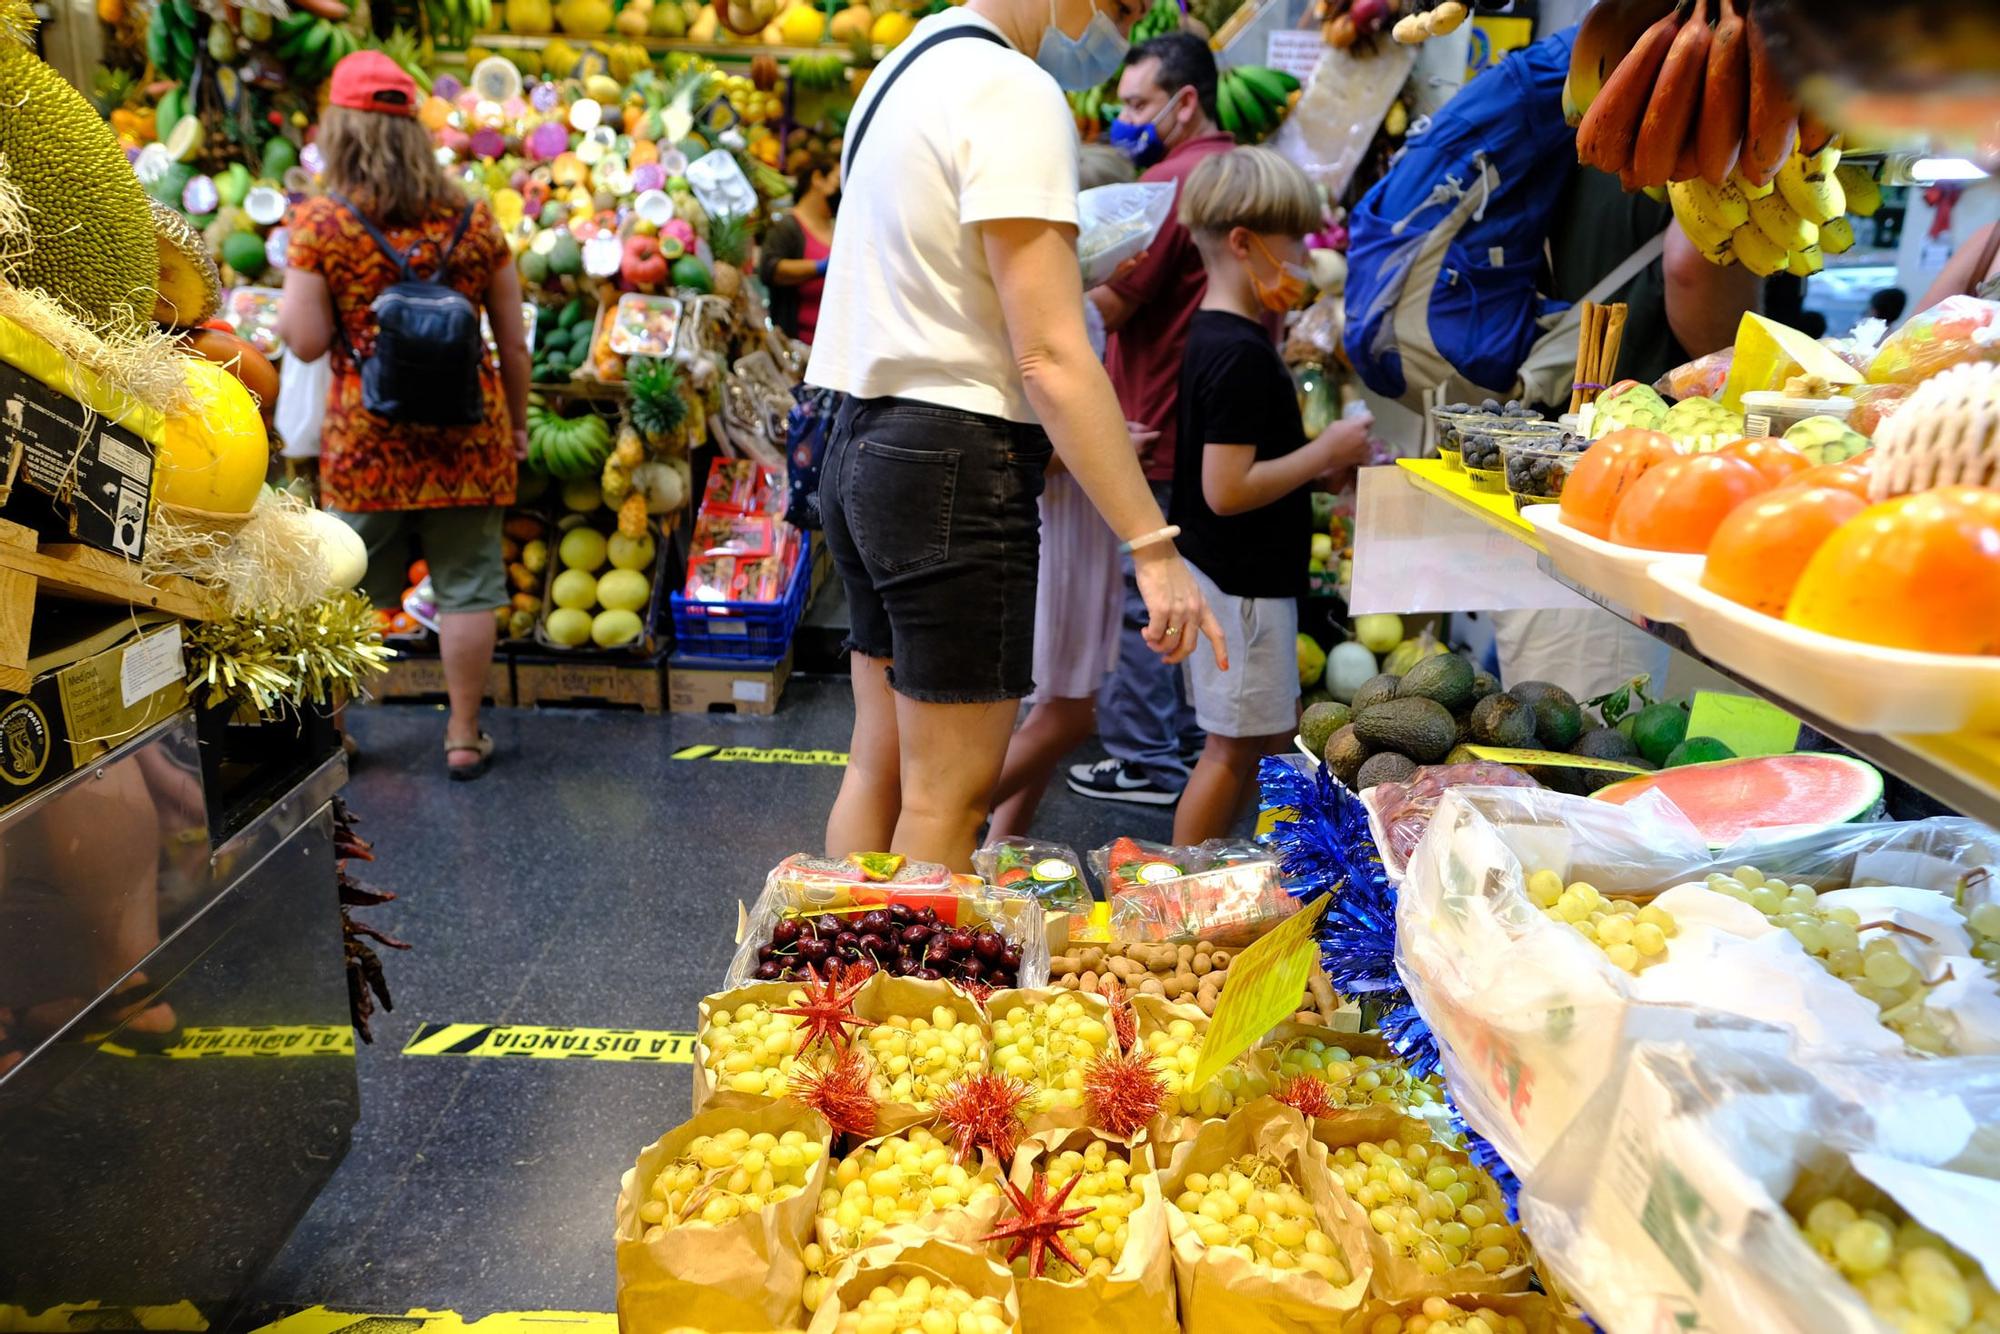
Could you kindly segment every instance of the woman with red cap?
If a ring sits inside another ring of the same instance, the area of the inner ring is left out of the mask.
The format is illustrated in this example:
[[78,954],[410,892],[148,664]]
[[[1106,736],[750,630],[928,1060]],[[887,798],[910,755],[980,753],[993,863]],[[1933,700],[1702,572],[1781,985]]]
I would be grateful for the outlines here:
[[[291,358],[305,363],[331,351],[333,375],[322,433],[321,483],[324,502],[359,532],[370,552],[366,590],[378,606],[398,606],[414,537],[429,568],[440,628],[440,651],[450,705],[444,745],[450,778],[477,779],[490,764],[494,741],[480,729],[478,712],[496,639],[495,610],[509,601],[501,552],[503,509],[515,499],[517,459],[525,456],[529,370],[519,281],[501,230],[485,202],[471,202],[438,163],[430,136],[415,118],[420,97],[411,77],[381,52],[363,51],[341,59],[331,75],[330,104],[317,133],[327,195],[300,203],[289,220],[290,247],[278,328]],[[405,259],[415,276],[439,279],[484,309],[500,357],[483,356],[478,376],[485,417],[470,426],[421,425],[377,415],[365,406],[361,366],[375,353],[378,330],[374,300],[403,276]]]

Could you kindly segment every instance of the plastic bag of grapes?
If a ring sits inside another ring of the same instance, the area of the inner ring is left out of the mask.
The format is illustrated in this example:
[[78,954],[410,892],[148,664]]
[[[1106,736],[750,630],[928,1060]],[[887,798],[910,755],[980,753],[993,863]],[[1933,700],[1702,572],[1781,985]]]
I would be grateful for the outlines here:
[[915,1229],[898,1228],[840,1273],[815,1313],[807,1334],[902,1334],[906,1331],[945,1334],[1012,1334],[1023,1329],[1012,1276],[981,1249],[932,1238]]
[[1169,1224],[1182,1329],[1189,1334],[1334,1334],[1366,1295],[1372,1271],[1365,1229],[1338,1195],[1327,1170],[1327,1155],[1296,1110],[1265,1098],[1247,1105],[1227,1120],[1204,1123],[1196,1137],[1177,1146],[1159,1185],[1169,1204]]
[[1148,1128],[1149,1137],[1157,1143],[1169,1144],[1194,1137],[1203,1121],[1226,1118],[1241,1106],[1275,1092],[1272,1054],[1263,1048],[1252,1048],[1195,1092],[1188,1089],[1211,1019],[1197,1007],[1146,994],[1132,996],[1137,1047],[1153,1058],[1166,1090],[1160,1113]]
[[[1065,1208],[1089,1207],[1092,1212],[1061,1237],[1085,1268],[1081,1274],[1058,1257],[1048,1257],[1042,1278],[1031,1278],[1026,1256],[1012,1263],[1025,1328],[1085,1334],[1161,1334],[1178,1329],[1168,1219],[1150,1146],[1131,1147],[1086,1130],[1049,1132],[1032,1138],[1016,1155],[1010,1178],[1022,1191],[1030,1190],[1036,1171],[1046,1172],[1049,1190],[1058,1190],[1073,1177],[1083,1177],[1066,1201]],[[1005,1256],[1008,1242],[994,1243],[997,1254]]]
[[671,1131],[640,1153],[634,1166],[623,1175],[615,1213],[617,1308],[622,1329],[660,1329],[688,1324],[711,1329],[797,1328],[803,1321],[804,1248],[827,1165],[830,1133],[825,1120],[790,1103],[761,1104],[725,1099]]
[[[1411,1298],[1393,1301],[1372,1297],[1349,1319],[1343,1334],[1400,1334],[1420,1328],[1432,1334],[1588,1334],[1590,1326],[1569,1312],[1558,1302],[1542,1294],[1492,1294],[1479,1296]],[[1474,1316],[1484,1323],[1476,1326],[1470,1322]]]

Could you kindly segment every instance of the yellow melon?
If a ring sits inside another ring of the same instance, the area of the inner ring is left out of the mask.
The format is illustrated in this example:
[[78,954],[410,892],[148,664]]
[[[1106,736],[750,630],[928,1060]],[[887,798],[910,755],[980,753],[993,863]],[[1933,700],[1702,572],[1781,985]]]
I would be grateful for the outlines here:
[[257,403],[243,384],[218,364],[199,358],[186,358],[183,369],[193,402],[187,409],[167,417],[155,473],[155,499],[162,504],[221,513],[245,513],[252,507],[264,482],[269,462],[269,441]]

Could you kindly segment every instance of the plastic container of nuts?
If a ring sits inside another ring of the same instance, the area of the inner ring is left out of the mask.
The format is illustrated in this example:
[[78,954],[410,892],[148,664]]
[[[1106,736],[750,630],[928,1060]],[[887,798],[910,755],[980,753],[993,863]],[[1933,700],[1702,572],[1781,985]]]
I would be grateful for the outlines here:
[[1565,433],[1554,439],[1520,436],[1501,439],[1500,448],[1506,490],[1514,499],[1517,511],[1533,504],[1559,501],[1568,477],[1581,455],[1581,441]]

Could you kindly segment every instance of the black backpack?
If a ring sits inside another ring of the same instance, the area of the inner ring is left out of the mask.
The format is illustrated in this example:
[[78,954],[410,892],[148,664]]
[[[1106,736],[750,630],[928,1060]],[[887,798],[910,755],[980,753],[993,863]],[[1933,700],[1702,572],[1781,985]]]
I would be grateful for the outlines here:
[[362,212],[338,194],[333,199],[355,216],[380,248],[396,263],[400,277],[370,303],[378,328],[372,356],[361,360],[347,339],[336,304],[335,327],[361,375],[363,408],[391,422],[459,428],[481,423],[487,418],[480,377],[485,351],[479,308],[474,301],[447,283],[449,261],[473,214],[470,204],[460,216],[430,279],[417,278],[409,262],[422,240],[400,253]]

